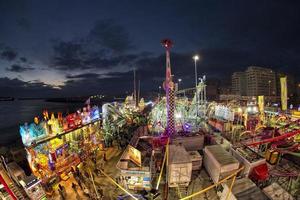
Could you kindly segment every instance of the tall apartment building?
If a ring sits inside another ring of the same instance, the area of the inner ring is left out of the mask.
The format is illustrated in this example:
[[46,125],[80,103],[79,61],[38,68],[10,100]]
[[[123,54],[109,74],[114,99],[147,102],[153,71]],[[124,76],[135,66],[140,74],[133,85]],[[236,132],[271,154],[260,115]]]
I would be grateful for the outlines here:
[[274,71],[272,69],[259,67],[255,66],[249,66],[245,72],[237,72],[233,73],[232,78],[232,93],[235,94],[245,96],[256,96],[260,95],[271,96],[276,96],[277,92],[276,87],[277,84],[276,79],[276,75]]
[[276,77],[275,73],[272,69],[259,67],[253,66],[249,66],[246,71],[247,91],[247,96],[256,96],[260,95],[271,96],[276,96]]
[[247,88],[246,79],[246,73],[244,72],[234,72],[232,76],[232,94],[245,96],[247,95],[246,86]]

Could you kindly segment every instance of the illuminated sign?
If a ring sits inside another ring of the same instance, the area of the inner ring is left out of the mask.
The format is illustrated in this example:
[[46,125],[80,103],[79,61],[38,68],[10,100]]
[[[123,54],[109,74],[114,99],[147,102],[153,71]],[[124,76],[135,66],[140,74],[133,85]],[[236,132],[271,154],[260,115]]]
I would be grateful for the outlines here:
[[90,115],[91,120],[101,119],[100,118],[100,116],[98,106],[95,106],[91,108]]
[[296,116],[300,116],[300,111],[292,111],[292,114]]
[[21,126],[20,127],[20,133],[22,140],[23,144],[27,146],[31,145],[32,142],[38,138],[40,138],[46,135],[46,131],[43,126],[43,123],[39,124],[31,123],[29,126],[26,122],[25,125]]
[[48,135],[57,135],[63,133],[64,131],[68,131],[79,127],[83,124],[84,125],[100,119],[100,114],[99,110],[97,106],[90,108],[89,106],[83,108],[83,112],[78,111],[78,112],[70,114],[65,117],[59,111],[57,119],[54,114],[55,113],[51,113],[50,119],[47,109],[43,111],[43,119],[45,120],[40,121],[38,117],[34,117],[34,123],[22,125],[20,127],[20,133],[22,141],[25,146],[31,146],[33,141],[37,142],[39,138],[40,139]]
[[128,145],[129,150],[128,148],[129,159],[139,166],[141,167],[141,152],[135,148],[130,145]]
[[235,112],[231,111],[231,109],[225,106],[221,105],[217,105],[215,108],[215,115],[216,117],[224,119],[230,121],[234,121],[234,113]]

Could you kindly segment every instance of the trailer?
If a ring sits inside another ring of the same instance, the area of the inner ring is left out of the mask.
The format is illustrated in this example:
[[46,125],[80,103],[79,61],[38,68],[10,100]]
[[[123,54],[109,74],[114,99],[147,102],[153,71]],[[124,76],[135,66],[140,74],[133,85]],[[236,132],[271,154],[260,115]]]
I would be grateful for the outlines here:
[[189,155],[189,154],[184,147],[185,146],[178,144],[180,145],[169,145],[168,170],[168,183],[169,187],[175,187],[182,186],[187,187],[189,184],[191,180],[192,170],[192,161]]
[[239,163],[237,159],[236,159],[220,145],[213,145],[209,146],[204,147],[204,165],[207,172],[208,172],[214,183],[216,183],[223,178],[233,173],[237,170],[239,169]]
[[268,200],[268,197],[262,192],[260,188],[258,188],[254,182],[253,182],[248,178],[242,178],[236,180],[230,193],[228,194],[232,180],[231,179],[226,182],[221,184],[223,189],[219,192],[218,193],[220,200],[226,200],[226,199],[228,195],[228,200]]
[[193,151],[202,150],[204,146],[204,134],[200,132],[196,132],[198,133],[191,133],[187,135],[173,135],[171,141],[172,139],[172,144],[173,144],[177,145],[182,144],[187,151]]
[[294,200],[294,199],[291,194],[290,194],[279,185],[279,184],[275,182],[270,185],[264,188],[263,191],[270,200]]
[[187,152],[189,153],[192,163],[192,168],[193,172],[195,170],[200,170],[202,166],[202,157],[198,151],[191,151]]

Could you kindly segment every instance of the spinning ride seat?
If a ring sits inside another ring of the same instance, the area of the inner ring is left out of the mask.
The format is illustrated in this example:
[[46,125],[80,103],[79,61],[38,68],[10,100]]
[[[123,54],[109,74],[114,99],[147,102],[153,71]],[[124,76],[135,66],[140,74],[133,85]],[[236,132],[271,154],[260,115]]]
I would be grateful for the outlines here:
[[250,175],[250,178],[255,181],[264,181],[268,179],[269,175],[268,168],[266,163],[265,162],[264,164],[254,167]]

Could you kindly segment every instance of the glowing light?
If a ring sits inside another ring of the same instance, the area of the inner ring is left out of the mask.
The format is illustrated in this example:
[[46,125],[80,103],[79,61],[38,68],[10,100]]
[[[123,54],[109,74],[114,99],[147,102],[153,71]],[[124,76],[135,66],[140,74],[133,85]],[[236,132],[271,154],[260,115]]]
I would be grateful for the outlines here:
[[247,107],[247,112],[251,112],[252,110],[252,108],[251,107]]
[[147,107],[149,105],[153,106],[155,104],[151,101],[150,101],[146,103]]
[[258,108],[257,107],[253,107],[253,112],[258,112]]
[[195,61],[199,60],[199,56],[198,55],[194,55],[196,56],[193,56],[193,58]]
[[176,113],[175,116],[175,118],[182,118],[182,117],[181,113]]

